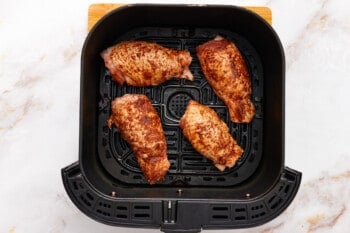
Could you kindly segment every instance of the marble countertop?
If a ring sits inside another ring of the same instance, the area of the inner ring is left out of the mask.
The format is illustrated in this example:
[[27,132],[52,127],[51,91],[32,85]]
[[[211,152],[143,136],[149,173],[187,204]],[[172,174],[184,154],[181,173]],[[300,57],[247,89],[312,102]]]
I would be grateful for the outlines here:
[[[68,1],[18,1],[2,1],[0,5],[0,207],[0,232],[9,233],[31,233],[46,232],[51,233],[92,232],[159,232],[159,230],[124,228],[111,227],[95,222],[81,213],[69,199],[63,187],[59,170],[78,159],[80,57],[82,45],[87,34],[87,11],[90,4],[97,1],[88,0]],[[285,165],[303,172],[303,180],[296,198],[285,212],[267,224],[249,229],[227,230],[221,232],[253,233],[288,232],[348,232],[350,228],[350,122],[347,118],[350,114],[350,2],[340,0],[284,1],[280,0],[254,1],[239,1],[209,0],[183,1],[168,0],[167,3],[174,3],[255,5],[271,7],[273,15],[273,25],[284,46],[286,58],[286,154]],[[151,1],[155,3],[165,3],[165,1]]]

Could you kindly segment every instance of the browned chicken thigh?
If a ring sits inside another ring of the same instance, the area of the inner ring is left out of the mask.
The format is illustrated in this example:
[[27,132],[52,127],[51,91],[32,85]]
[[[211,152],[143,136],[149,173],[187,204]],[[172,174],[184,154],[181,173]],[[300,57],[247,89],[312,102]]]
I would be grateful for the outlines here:
[[230,168],[234,166],[236,162],[241,156],[243,154],[243,150],[236,142],[230,134],[228,126],[222,121],[214,110],[195,101],[191,100],[188,105],[184,114],[180,121],[180,126],[182,129],[184,135],[198,152],[207,158],[213,161],[214,165],[222,172],[226,167]]
[[242,55],[235,45],[231,42],[218,35],[216,38],[201,45],[196,48],[197,54],[204,74],[208,82],[218,96],[227,106],[229,110],[231,121],[238,123],[247,123],[251,121],[255,114],[255,108],[251,100],[251,84],[248,70]]
[[134,154],[143,173],[150,184],[153,184],[164,178],[170,166],[170,164],[167,158],[167,146],[163,130],[160,119],[156,111],[150,102],[147,96],[139,94],[125,94],[124,96],[116,98],[112,103],[112,113],[108,121],[108,126],[111,128],[113,124],[118,128],[122,138],[128,142]]
[[174,77],[193,80],[193,76],[189,69],[192,58],[188,51],[173,50],[154,43],[142,41],[125,41],[104,50],[101,54],[102,58],[104,59],[105,65],[109,70],[114,81],[121,85],[125,82],[129,85],[134,86],[147,86],[158,85]]

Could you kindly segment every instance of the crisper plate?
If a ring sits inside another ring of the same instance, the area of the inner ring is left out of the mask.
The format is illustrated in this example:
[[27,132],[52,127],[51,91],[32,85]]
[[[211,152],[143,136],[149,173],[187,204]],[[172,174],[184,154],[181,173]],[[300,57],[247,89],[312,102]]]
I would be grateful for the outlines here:
[[[135,93],[147,95],[160,116],[167,141],[168,151],[168,156],[171,166],[167,175],[160,185],[222,186],[231,186],[239,183],[248,178],[254,172],[260,161],[262,154],[263,122],[263,70],[260,58],[253,46],[245,39],[237,34],[223,29],[176,27],[141,27],[132,30],[115,39],[114,43],[127,40],[141,40],[155,42],[166,47],[181,50],[189,50],[193,59],[190,68],[194,75],[194,82],[182,79],[172,79],[158,86],[142,87],[120,86],[112,80],[108,70],[101,59],[100,93],[98,123],[98,155],[105,169],[117,180],[130,184],[148,184],[141,171],[131,149],[115,127],[111,130],[107,127],[107,121],[111,113],[111,102],[114,98],[129,93]],[[234,42],[244,57],[250,73],[252,88],[252,99],[256,108],[256,114],[251,123],[238,124],[230,121],[228,109],[213,91],[203,75],[195,50],[196,46],[214,38],[219,34]],[[215,168],[211,161],[200,155],[184,137],[179,126],[179,121],[185,111],[187,104],[191,98],[214,109],[225,123],[229,126],[231,135],[235,138],[238,144],[244,149],[244,153],[235,166],[222,172]]]

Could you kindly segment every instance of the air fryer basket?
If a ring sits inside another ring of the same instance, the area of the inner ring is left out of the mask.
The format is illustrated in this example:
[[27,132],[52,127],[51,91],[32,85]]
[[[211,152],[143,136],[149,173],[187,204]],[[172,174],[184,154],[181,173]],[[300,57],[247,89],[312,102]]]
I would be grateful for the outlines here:
[[[110,225],[159,228],[167,232],[198,232],[202,228],[235,228],[255,226],[271,220],[284,210],[294,198],[301,180],[301,173],[284,167],[284,58],[283,49],[277,35],[265,21],[255,14],[243,8],[228,6],[146,5],[130,5],[111,12],[99,21],[89,34],[85,42],[82,54],[81,80],[80,141],[79,162],[62,169],[63,181],[68,194],[77,207],[93,219]],[[165,180],[152,186],[146,182],[128,145],[121,137],[117,129],[108,129],[106,122],[111,112],[110,106],[111,100],[126,93],[142,93],[148,96],[161,117],[167,141],[169,158],[171,166]],[[105,67],[99,53],[104,49],[123,40],[143,40],[156,42],[167,47],[189,50],[193,58],[190,68],[195,77],[194,81],[175,79],[166,82],[160,86],[139,88],[126,86],[121,87],[111,80],[109,72]],[[257,110],[255,118],[248,124],[235,124],[230,121],[226,106],[220,101],[206,81],[203,75],[195,53],[196,46],[215,37],[218,34],[234,41],[246,60],[251,77],[252,89],[252,99]],[[213,108],[228,125],[231,133],[245,151],[242,157],[233,168],[220,172],[206,159],[197,153],[183,136],[178,126],[179,121],[190,99],[194,99]]]

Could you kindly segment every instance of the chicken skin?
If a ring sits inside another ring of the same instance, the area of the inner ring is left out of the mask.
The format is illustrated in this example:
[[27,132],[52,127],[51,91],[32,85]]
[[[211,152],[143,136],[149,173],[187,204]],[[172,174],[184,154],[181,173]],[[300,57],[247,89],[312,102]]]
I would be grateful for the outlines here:
[[228,107],[231,121],[238,123],[249,123],[253,118],[255,114],[255,108],[251,100],[251,86],[249,73],[243,57],[240,52],[234,44],[220,36],[217,36],[212,40],[196,47],[196,51],[204,74],[208,82],[216,94]]
[[170,164],[167,158],[167,148],[166,141],[160,119],[156,111],[150,102],[147,96],[139,94],[125,94],[124,96],[116,98],[112,103],[112,113],[108,121],[108,126],[111,128],[113,124],[118,128],[122,138],[128,142],[133,152],[144,175],[150,184],[153,184],[163,179],[167,172],[170,166]]
[[189,69],[192,58],[188,51],[173,50],[154,43],[142,41],[125,41],[104,50],[101,54],[104,61],[105,65],[109,70],[114,81],[121,85],[125,83],[132,86],[138,86],[138,87],[158,85],[174,77],[181,78],[189,80],[193,80],[193,76]]
[[230,134],[228,126],[222,121],[214,110],[193,100],[190,100],[185,112],[180,121],[180,126],[182,129],[184,135],[198,152],[207,158],[213,161],[214,165],[222,172],[226,167],[230,168],[234,166],[236,162],[241,156],[243,154],[243,150],[237,143]]

